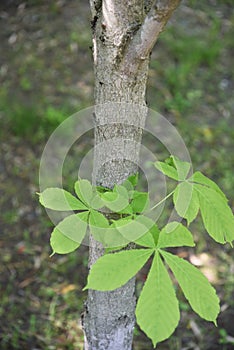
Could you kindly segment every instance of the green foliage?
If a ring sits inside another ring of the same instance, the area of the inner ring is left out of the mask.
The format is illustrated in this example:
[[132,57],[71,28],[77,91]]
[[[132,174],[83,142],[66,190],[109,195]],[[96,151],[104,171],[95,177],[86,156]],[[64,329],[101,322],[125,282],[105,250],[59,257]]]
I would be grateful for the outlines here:
[[55,253],[62,254],[66,254],[71,252],[78,248],[80,245],[81,244],[70,239],[56,228],[52,231],[50,242],[53,251],[53,255]]
[[161,230],[159,237],[157,245],[158,248],[175,247],[184,246],[188,246],[192,247],[195,246],[191,232],[183,225],[180,223],[176,222],[172,222],[168,224]]
[[[231,210],[229,206],[225,195],[215,183],[200,172],[195,172],[194,175],[186,179],[186,174],[188,174],[189,170],[186,166],[182,166],[183,162],[175,162],[171,165],[166,163],[166,167],[163,167],[156,162],[155,164],[156,168],[169,177],[175,179],[179,179],[179,171],[185,177],[177,186],[173,192],[173,198],[176,210],[179,215],[187,220],[189,225],[194,220],[198,213],[199,209],[200,209],[204,225],[209,235],[216,241],[223,244],[227,242],[231,243],[234,238],[234,234],[233,230],[234,224],[234,218]],[[173,169],[173,173],[168,171],[169,166]],[[175,158],[169,157],[174,161]]]
[[160,161],[155,162],[155,167],[164,174],[173,179],[179,181],[184,181],[186,178],[190,170],[191,166],[192,165],[188,162],[182,161],[176,157],[175,156],[171,156],[164,161],[166,162],[158,162]]
[[234,220],[232,212],[230,208],[227,203],[219,193],[215,191],[210,188],[196,184],[195,189],[198,194],[201,213],[203,219],[204,225],[210,236],[220,243],[231,242],[233,239],[233,234]]
[[92,201],[94,197],[93,189],[92,186],[88,180],[83,180],[81,179],[75,183],[75,191],[77,195],[84,204],[88,207],[92,207]]
[[171,178],[175,180],[178,180],[178,176],[177,171],[174,166],[171,165],[166,163],[157,161],[156,163],[155,161],[155,167],[164,174]]
[[207,177],[202,174],[202,173],[198,171],[193,174],[193,176],[189,179],[195,183],[201,184],[211,188],[212,189],[220,194],[223,198],[227,200],[225,195],[216,183]]
[[144,212],[147,208],[149,204],[149,197],[148,193],[135,191],[133,193],[131,205],[133,213],[139,213]]
[[194,311],[199,314],[199,316],[205,319],[205,320],[212,321],[216,324],[216,319],[220,310],[219,304],[219,300],[214,289],[210,284],[206,277],[196,268],[188,262],[179,257],[166,252],[161,251],[162,255],[172,271],[180,285],[186,297]]
[[153,253],[154,249],[138,249],[134,250],[127,250],[119,252],[112,254],[108,254],[101,257],[92,267],[90,273],[88,277],[88,283],[85,289],[93,289],[102,291],[109,290],[113,290],[122,286],[130,279],[136,275],[136,274],[142,267]]
[[[145,216],[141,215],[137,216],[134,216],[130,217],[126,220],[127,219],[120,220],[117,224],[117,228],[120,233],[127,239],[132,242],[134,242],[140,238],[152,227],[153,227],[154,223],[151,219]],[[121,223],[119,226],[119,222]]]
[[[207,29],[201,33],[194,30],[186,31],[183,25],[180,27],[172,26],[160,36],[160,44],[166,54],[163,58],[164,64],[159,63],[158,58],[152,61],[152,66],[158,74],[157,77],[164,88],[159,91],[158,99],[163,100],[163,106],[177,114],[181,115],[195,105],[203,95],[203,92],[200,85],[196,81],[196,77],[203,73],[203,79],[207,80],[211,79],[221,52],[222,51],[223,39],[220,28],[221,22],[216,17],[211,26],[207,23]],[[209,49],[207,49],[207,43],[209,43]]]
[[158,228],[156,224],[153,224],[146,233],[134,242],[141,246],[155,248],[158,242],[160,230]]
[[88,213],[86,212],[81,212],[81,213],[68,216],[57,225],[54,230],[53,229],[51,240],[52,238],[51,244],[54,253],[60,253],[54,248],[59,247],[59,245],[57,241],[56,243],[57,235],[59,234],[58,238],[60,241],[61,249],[65,250],[64,246],[62,243],[62,237],[64,237],[64,243],[65,241],[67,247],[67,251],[69,249],[68,244],[68,240],[72,241],[71,242],[71,246],[69,251],[64,252],[64,253],[68,253],[74,250],[76,248],[72,249],[74,246],[73,242],[74,243],[75,242],[80,244],[82,241],[86,233],[88,217]]
[[[57,127],[73,112],[72,108],[68,106],[53,107],[42,102],[39,106],[38,103],[38,99],[29,104],[30,103],[24,103],[20,100],[16,100],[12,101],[12,97],[2,96],[0,90],[0,110],[5,112],[6,116],[5,124],[5,128],[10,128],[14,135],[25,138],[32,143],[40,142],[46,139],[54,130]],[[33,86],[28,78],[24,77],[19,81],[23,91],[28,94],[28,90],[33,90]]]
[[178,301],[170,278],[165,267],[164,266],[158,252],[157,252],[154,257],[152,265],[146,281],[138,301],[136,309],[136,314],[137,322],[141,328],[152,340],[154,347],[155,347],[157,343],[166,339],[173,333],[178,324],[180,318]]
[[104,240],[102,240],[102,237],[106,231],[105,229],[109,227],[109,223],[105,216],[101,213],[95,210],[90,210],[89,221],[89,223],[90,231],[94,238],[99,241],[101,240],[102,243],[104,243]]
[[193,189],[193,184],[186,181],[184,181],[177,186],[174,193],[173,194],[173,200],[175,207],[176,210],[179,215],[187,220],[188,224],[189,225],[197,216],[199,209],[199,199],[197,193]]
[[[137,183],[137,175],[133,175],[121,185],[116,185],[111,189],[100,187],[93,187],[88,180],[79,179],[74,186],[77,198],[72,194],[62,189],[54,188],[47,189],[41,193],[39,199],[41,204],[48,208],[56,210],[74,210],[79,212],[68,216],[55,227],[51,236],[51,245],[54,253],[65,254],[73,251],[78,248],[86,234],[88,226],[91,233],[96,240],[102,243],[107,252],[93,264],[90,271],[85,289],[93,289],[101,291],[108,291],[119,288],[133,278],[149,259],[153,255],[151,268],[137,303],[136,312],[137,322],[141,328],[152,341],[154,346],[159,342],[167,338],[172,334],[179,322],[179,304],[169,275],[165,264],[169,266],[193,310],[204,319],[215,323],[219,312],[219,300],[214,289],[203,274],[187,261],[165,251],[164,249],[183,246],[194,247],[195,245],[192,234],[186,226],[177,221],[169,222],[160,230],[152,219],[147,216],[151,210],[173,195],[174,206],[180,217],[187,220],[188,225],[197,217],[199,210],[205,227],[210,236],[216,241],[223,244],[227,242],[231,244],[234,239],[234,218],[225,195],[215,183],[200,172],[196,172],[191,176],[191,164],[172,156],[164,162],[155,162],[155,168],[177,182],[176,188],[162,200],[150,209],[149,194],[137,191],[135,187]],[[129,242],[134,242],[137,249],[121,249],[127,246]]]
[[58,188],[49,188],[45,190],[40,194],[39,195],[39,200],[42,205],[47,208],[60,211],[77,210],[86,210],[87,208],[83,203],[68,192],[62,189]]
[[127,197],[121,192],[116,190],[116,187],[113,191],[109,191],[104,193],[100,195],[102,199],[104,205],[109,209],[114,212],[119,212],[123,210],[128,207],[128,197]]

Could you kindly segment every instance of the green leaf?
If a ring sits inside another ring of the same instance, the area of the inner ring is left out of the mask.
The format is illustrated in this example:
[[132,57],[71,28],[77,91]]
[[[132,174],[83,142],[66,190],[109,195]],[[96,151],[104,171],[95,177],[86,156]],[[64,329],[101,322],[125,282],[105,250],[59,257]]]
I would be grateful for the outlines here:
[[123,209],[118,211],[119,214],[125,214],[132,215],[133,213],[132,207],[129,205],[128,205]]
[[117,224],[117,228],[122,235],[127,239],[132,242],[134,242],[144,236],[154,225],[154,221],[147,217],[142,215],[138,215],[135,219],[130,219],[126,220],[122,219],[118,220]]
[[191,167],[191,164],[188,162],[180,160],[178,157],[174,156],[170,156],[169,158],[164,161],[166,162],[160,162],[158,161],[154,163],[155,167],[159,170],[164,174],[173,179],[178,181],[182,181],[185,180],[188,174]]
[[103,230],[98,234],[97,229],[95,233],[95,237],[98,241],[102,242],[103,246],[107,248],[114,248],[126,246],[127,244],[131,242],[131,240],[130,240],[125,237],[120,233],[119,228],[121,226],[123,226],[132,221],[131,217],[126,217],[118,220],[114,220],[107,230]]
[[97,192],[102,193],[110,191],[110,189],[102,186],[96,186],[96,190]]
[[129,204],[128,199],[117,192],[106,192],[102,194],[100,194],[103,201],[104,205],[112,211],[117,213],[126,208]]
[[220,310],[219,303],[219,299],[214,288],[210,284],[206,277],[196,268],[188,262],[183,259],[173,255],[167,252],[161,251],[160,253],[162,254],[166,262],[169,266],[176,278],[185,296],[189,302],[192,308],[199,316],[208,321],[213,321],[216,325],[216,319]]
[[87,207],[75,197],[73,195],[66,191],[60,188],[49,188],[40,193],[39,196],[39,200],[42,205],[47,208],[60,211],[81,210],[87,210]]
[[177,186],[173,195],[173,201],[177,212],[181,217],[186,219],[188,223],[188,225],[195,219],[198,213],[199,209],[199,200],[196,192],[193,188],[193,184],[186,181],[184,181]]
[[[141,237],[135,241],[135,243],[142,246],[147,247],[153,248],[156,247],[157,243],[156,244],[155,237],[158,241],[159,233],[160,232],[156,224],[155,224],[151,227],[150,227],[149,231]],[[157,235],[157,239],[156,237]]]
[[86,233],[87,227],[88,215],[90,214],[87,212],[81,212],[83,213],[75,214],[68,216],[58,224],[55,228],[57,230],[62,234],[75,242],[81,243]]
[[114,222],[109,226],[108,230],[107,230],[100,235],[98,240],[101,242],[102,242],[103,246],[106,248],[114,249],[123,247],[130,243],[130,241],[121,235],[121,234],[116,227]]
[[126,225],[134,220],[132,217],[133,216],[128,216],[117,220],[112,220],[113,225],[117,228],[119,228]]
[[91,202],[94,196],[93,191],[92,185],[91,184],[88,180],[82,179],[75,182],[75,191],[77,195],[83,203],[84,203],[89,207],[91,206]]
[[176,169],[172,166],[163,162],[158,161],[154,163],[155,167],[161,172],[165,175],[175,180],[178,180],[178,174]]
[[190,163],[185,161],[181,161],[178,157],[174,156],[171,156],[171,158],[175,167],[177,171],[178,176],[178,180],[185,180],[188,174],[191,167],[191,165]]
[[136,274],[146,262],[154,251],[153,249],[141,249],[137,250],[127,250],[119,252],[113,254],[109,254],[105,255],[98,259],[96,263],[92,267],[89,274],[87,286],[83,289],[91,289],[103,291],[113,290],[122,286]]
[[136,186],[138,182],[138,173],[135,174],[130,176],[123,182],[123,186],[129,191],[133,190]]
[[131,182],[127,180],[125,180],[122,184],[122,186],[124,186],[128,192],[129,193],[131,193],[131,191],[134,191],[134,188]]
[[75,242],[62,234],[56,227],[51,234],[50,244],[52,248],[53,252],[54,255],[54,253],[63,254],[67,254],[73,251],[79,247],[81,243]]
[[159,237],[160,231],[157,225],[156,226],[156,222],[149,230],[152,236],[154,241],[154,245],[155,247],[157,246]]
[[142,192],[134,191],[133,193],[133,197],[130,205],[133,211],[133,213],[141,213],[145,211],[148,207],[149,203],[149,194],[146,192]]
[[137,184],[138,182],[138,173],[135,174],[131,175],[130,175],[127,180],[133,185],[134,188]]
[[122,197],[124,197],[128,202],[129,198],[129,193],[125,187],[121,185],[116,185],[118,184],[114,185],[113,192],[117,193]]
[[90,226],[91,224],[91,230],[92,232],[92,228],[98,227],[101,228],[107,228],[109,227],[109,223],[105,216],[99,212],[95,210],[90,210],[89,221]]
[[103,199],[104,203],[107,202],[113,202],[118,199],[119,196],[118,193],[110,191],[106,192],[105,192],[101,194],[101,198]]
[[89,221],[90,232],[91,232],[95,239],[102,242],[104,238],[106,230],[109,226],[109,222],[108,221],[104,215],[94,210],[90,210]]
[[104,204],[102,200],[97,192],[95,193],[94,191],[93,197],[91,201],[90,206],[91,208],[96,209],[96,210],[101,208],[104,207]]
[[196,189],[198,195],[201,213],[205,228],[211,237],[216,241],[223,244],[227,242],[232,242],[234,239],[234,217],[232,212],[226,201],[219,193],[212,189],[208,187],[197,184],[194,184],[194,188]]
[[[119,210],[118,209],[118,213],[125,214],[132,214],[133,212],[131,207],[129,204],[129,200],[131,199],[132,195],[132,191],[128,191],[123,185],[115,185],[113,189],[114,194],[115,193],[118,193],[120,197],[119,199],[122,200],[122,204],[121,205],[123,209]],[[123,199],[124,197],[124,201]],[[127,207],[126,205],[127,203]]]
[[127,246],[128,244],[127,242],[127,244],[114,247],[106,247],[105,250],[105,254],[112,253],[123,250],[123,248]]
[[216,183],[207,177],[203,174],[200,172],[198,171],[194,173],[188,180],[209,187],[220,194],[223,198],[224,199],[227,201],[227,199],[225,195]]
[[126,245],[131,242],[131,241],[122,235],[119,230],[119,227],[122,226],[126,225],[126,223],[131,222],[132,219],[130,217],[126,217],[118,220],[114,220],[110,226],[110,231],[109,229],[105,236],[105,242],[108,242],[108,246],[111,247],[125,246]]
[[152,341],[155,348],[157,343],[169,338],[174,331],[178,324],[180,316],[178,303],[173,286],[167,271],[161,260],[158,251],[155,255],[150,271],[139,298],[136,309],[136,314],[137,322],[140,327]]
[[157,247],[160,248],[172,247],[187,246],[191,246],[189,247],[195,246],[195,245],[192,234],[191,233],[185,226],[180,223],[176,222],[172,222],[168,224],[160,231]]

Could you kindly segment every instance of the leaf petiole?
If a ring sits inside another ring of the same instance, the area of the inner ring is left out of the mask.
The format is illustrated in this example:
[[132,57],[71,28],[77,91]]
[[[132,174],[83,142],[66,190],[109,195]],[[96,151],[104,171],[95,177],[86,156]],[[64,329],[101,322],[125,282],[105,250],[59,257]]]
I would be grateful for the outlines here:
[[152,210],[154,209],[163,203],[165,201],[171,196],[172,196],[175,191],[175,188],[173,191],[168,194],[168,195],[155,205],[151,208],[149,209]]

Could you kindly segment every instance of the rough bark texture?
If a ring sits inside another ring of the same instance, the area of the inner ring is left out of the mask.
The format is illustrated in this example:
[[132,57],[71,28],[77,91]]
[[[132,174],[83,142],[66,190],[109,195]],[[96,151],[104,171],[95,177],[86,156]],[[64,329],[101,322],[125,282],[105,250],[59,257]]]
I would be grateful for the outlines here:
[[[120,0],[91,0],[93,40],[93,50],[95,74],[95,113],[94,117],[95,125],[95,154],[93,180],[98,184],[111,188],[116,183],[120,183],[130,175],[137,171],[137,166],[142,129],[144,125],[147,111],[145,107],[145,94],[148,71],[149,57],[153,46],[172,12],[178,4],[180,0],[156,1],[132,0],[128,1]],[[89,290],[83,324],[85,335],[85,350],[132,350],[132,337],[135,321],[135,280],[133,279],[124,286],[112,292],[101,292]],[[102,245],[91,238],[90,243],[90,267],[103,253]],[[119,102],[119,107],[113,106],[111,102]],[[128,103],[133,104],[130,110]]]

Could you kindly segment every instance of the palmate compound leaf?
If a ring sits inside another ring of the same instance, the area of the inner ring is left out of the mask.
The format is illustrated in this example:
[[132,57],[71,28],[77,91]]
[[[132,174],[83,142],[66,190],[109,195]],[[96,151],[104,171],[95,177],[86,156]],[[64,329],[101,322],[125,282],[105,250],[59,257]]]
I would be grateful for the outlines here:
[[87,210],[87,207],[79,200],[70,193],[60,188],[49,188],[40,193],[39,196],[39,200],[42,205],[47,208],[60,211],[82,210]]
[[87,227],[88,213],[87,211],[81,213],[68,216],[57,225],[52,232],[50,242],[53,252],[53,253],[64,254],[69,253],[73,251],[78,248],[82,241],[86,233]]
[[178,222],[172,222],[168,224],[160,231],[157,247],[160,248],[172,247],[187,246],[193,247],[195,245],[192,234],[191,233],[185,226]]
[[188,225],[195,219],[199,211],[199,199],[197,193],[193,187],[194,185],[189,182],[186,181],[182,182],[178,185],[177,186],[173,195],[173,201],[177,212],[181,217],[186,219],[188,223]]
[[96,263],[92,267],[89,274],[87,286],[83,290],[92,289],[102,291],[106,291],[113,290],[122,286],[136,274],[142,267],[150,257],[154,251],[153,249],[139,249],[135,250],[127,250],[119,252],[113,254],[109,254],[105,255],[98,259]]
[[191,264],[185,260],[174,255],[164,251],[159,251],[172,271],[180,286],[186,298],[189,302],[192,308],[199,316],[208,321],[213,321],[216,325],[216,319],[220,310],[219,303],[219,299],[214,288],[210,284],[206,277],[195,267]]
[[198,184],[194,184],[194,187],[197,193],[199,199],[199,203],[202,217],[205,227],[210,236],[216,241],[223,244],[227,242],[231,243],[234,239],[234,217],[232,212],[225,199],[216,191],[211,188]]
[[139,298],[136,309],[136,314],[137,322],[140,327],[152,341],[154,346],[158,343],[168,338],[174,331],[178,324],[180,316],[178,303],[172,283],[167,271],[158,253],[156,251],[151,268],[146,281]]

